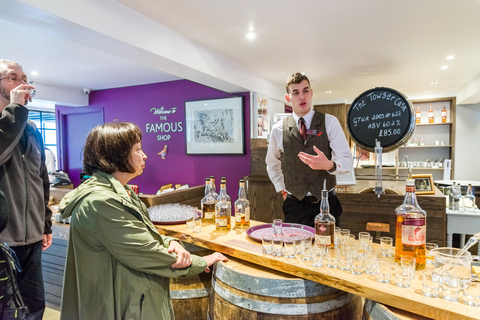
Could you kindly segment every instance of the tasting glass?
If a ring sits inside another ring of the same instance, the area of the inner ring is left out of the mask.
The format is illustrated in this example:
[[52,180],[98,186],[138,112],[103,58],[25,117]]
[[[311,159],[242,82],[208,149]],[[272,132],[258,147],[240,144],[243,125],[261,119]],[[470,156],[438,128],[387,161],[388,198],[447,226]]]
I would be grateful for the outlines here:
[[335,227],[334,235],[334,239],[335,245],[336,247],[340,246],[341,240],[341,229],[339,227]]
[[425,246],[425,252],[426,260],[426,264],[434,264],[434,259],[433,255],[430,254],[430,250],[432,250],[438,248],[438,245],[434,243],[426,243]]
[[202,221],[201,216],[201,212],[198,212],[198,211],[194,214],[193,231],[196,233],[200,233],[201,231],[201,227]]
[[197,213],[197,208],[187,208],[188,212],[186,212],[187,219],[186,222],[186,227],[192,229],[194,229],[194,224],[195,216]]
[[382,237],[380,238],[381,252],[382,256],[388,257],[392,257],[393,255],[393,239],[390,237]]
[[365,255],[364,268],[364,272],[367,274],[375,275],[377,273],[378,269],[378,262],[379,252],[376,250],[374,250],[369,252]]
[[311,256],[312,266],[317,267],[322,267],[326,249],[325,245],[321,244],[319,241],[315,241],[312,248],[312,254]]
[[350,230],[348,229],[340,229],[340,233],[342,237],[341,241],[345,243],[346,242],[350,239],[348,237],[350,234]]
[[424,270],[422,274],[422,294],[427,297],[434,298],[435,298],[439,297],[440,281],[441,275],[434,270],[428,269],[430,270]]
[[274,233],[272,243],[273,241],[273,254],[278,257],[284,256],[283,255],[283,235],[281,234],[279,235]]
[[376,274],[376,279],[378,282],[385,283],[390,283],[393,266],[392,261],[391,259],[381,258],[379,259],[378,260],[378,270]]
[[459,299],[459,295],[461,284],[461,278],[449,272],[446,272],[442,274],[442,298],[449,301],[458,301]]
[[284,256],[288,258],[295,258],[296,251],[295,244],[295,239],[296,235],[292,235],[285,235],[283,236],[284,252]]
[[361,251],[355,250],[353,252],[352,250],[352,255],[350,261],[350,273],[356,275],[360,275],[363,273],[364,267],[364,255]]
[[297,249],[297,254],[299,251],[299,254],[300,258],[304,261],[309,261],[311,258],[312,245],[312,241],[313,235],[309,233],[305,233],[307,234],[302,234],[300,242],[300,247],[298,251]]
[[406,288],[410,287],[411,282],[412,266],[413,265],[402,262],[397,262],[395,265],[395,282],[397,286],[402,288]]
[[338,254],[338,268],[341,270],[345,271],[349,271],[350,269],[350,261],[352,257],[352,253],[349,245],[343,245],[337,250]]
[[407,264],[411,266],[412,267],[411,272],[411,277],[412,281],[415,277],[415,276],[416,258],[414,257],[407,256],[403,256],[401,257],[401,261],[403,264]]
[[358,234],[358,238],[361,239],[363,238],[361,237],[369,237],[370,235],[370,233],[368,232],[359,232]]
[[273,222],[272,226],[274,231],[274,234],[278,235],[282,234],[282,219],[274,219]]
[[333,246],[329,246],[326,249],[326,251],[325,255],[327,267],[332,268],[337,268],[338,266],[338,249]]
[[463,303],[468,305],[472,307],[480,307],[480,282],[478,279],[474,279],[468,278],[469,279],[464,279],[462,284],[464,296],[463,297]]
[[273,254],[273,234],[271,233],[267,233],[262,235],[262,252],[265,254]]

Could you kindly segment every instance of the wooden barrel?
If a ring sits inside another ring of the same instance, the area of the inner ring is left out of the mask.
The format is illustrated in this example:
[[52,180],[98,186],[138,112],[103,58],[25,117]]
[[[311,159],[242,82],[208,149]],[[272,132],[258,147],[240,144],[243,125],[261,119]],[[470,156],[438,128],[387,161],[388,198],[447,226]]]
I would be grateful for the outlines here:
[[231,258],[226,262],[218,262],[215,267],[212,283],[212,290],[208,315],[210,320],[239,319],[285,320],[310,319],[348,319],[361,320],[362,306],[361,297],[332,288],[315,282],[302,279],[235,259]]
[[[172,278],[170,281],[170,292],[175,316],[175,320],[204,320],[208,319],[207,315],[210,297],[212,278],[212,272],[208,273],[203,272],[203,273],[197,275],[177,278]],[[193,245],[185,243],[185,249],[191,253],[200,256],[204,256],[212,253],[212,251]]]
[[362,320],[386,320],[384,319],[393,320],[426,320],[431,318],[425,317],[415,314],[399,309],[389,306],[378,303],[369,299],[365,299],[363,314]]

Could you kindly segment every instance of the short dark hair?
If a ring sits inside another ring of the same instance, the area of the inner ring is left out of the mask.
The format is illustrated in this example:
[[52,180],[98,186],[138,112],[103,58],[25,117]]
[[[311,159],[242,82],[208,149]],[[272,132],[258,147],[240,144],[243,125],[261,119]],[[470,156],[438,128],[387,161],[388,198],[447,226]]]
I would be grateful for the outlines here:
[[310,82],[307,76],[303,73],[293,73],[286,78],[286,89],[287,93],[290,93],[289,88],[290,85],[293,84],[298,84],[305,80],[307,80],[307,81],[310,87]]
[[130,163],[130,154],[134,145],[142,140],[142,133],[139,127],[135,124],[128,122],[113,122],[97,126],[89,132],[84,148],[84,154],[83,163],[84,169],[87,174],[91,175],[98,170],[111,174],[117,171],[122,172],[134,173],[135,170]]

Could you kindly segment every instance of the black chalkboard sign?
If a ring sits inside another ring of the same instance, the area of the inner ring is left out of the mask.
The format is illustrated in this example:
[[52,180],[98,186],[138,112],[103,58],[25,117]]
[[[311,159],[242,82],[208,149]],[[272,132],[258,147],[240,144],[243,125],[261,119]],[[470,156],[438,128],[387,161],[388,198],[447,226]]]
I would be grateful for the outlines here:
[[412,105],[404,95],[394,89],[379,87],[364,92],[354,100],[348,112],[347,121],[347,126],[354,141],[365,150],[373,152],[376,144],[376,140],[379,141],[384,152],[394,150],[406,142],[413,132],[415,125],[414,110]]

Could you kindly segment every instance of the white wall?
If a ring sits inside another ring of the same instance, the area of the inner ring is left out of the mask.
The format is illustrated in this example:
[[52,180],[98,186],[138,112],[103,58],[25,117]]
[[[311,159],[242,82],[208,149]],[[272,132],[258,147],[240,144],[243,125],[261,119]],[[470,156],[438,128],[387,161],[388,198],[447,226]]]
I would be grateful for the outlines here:
[[454,164],[455,180],[467,180],[480,181],[480,103],[467,105],[457,105],[456,110],[455,156]]

